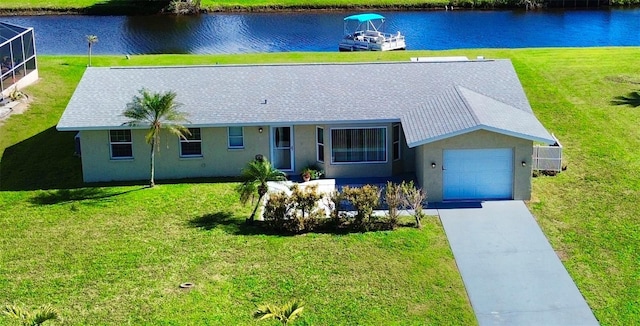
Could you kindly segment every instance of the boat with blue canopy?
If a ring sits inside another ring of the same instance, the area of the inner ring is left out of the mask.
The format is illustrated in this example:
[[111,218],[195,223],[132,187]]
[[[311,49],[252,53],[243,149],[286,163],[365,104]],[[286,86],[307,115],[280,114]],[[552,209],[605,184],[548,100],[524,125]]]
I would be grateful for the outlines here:
[[339,51],[379,51],[402,50],[406,49],[405,37],[399,31],[395,34],[385,33],[383,29],[385,22],[385,17],[381,15],[373,13],[364,13],[349,16],[344,18],[344,36],[339,45]]

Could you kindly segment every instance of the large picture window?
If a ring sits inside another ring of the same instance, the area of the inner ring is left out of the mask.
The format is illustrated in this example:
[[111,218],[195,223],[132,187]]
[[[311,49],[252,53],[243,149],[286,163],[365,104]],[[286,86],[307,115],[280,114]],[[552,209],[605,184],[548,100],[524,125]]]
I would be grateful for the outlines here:
[[320,162],[324,162],[324,129],[321,127],[317,127],[316,130],[317,153],[317,161]]
[[331,144],[332,162],[337,163],[376,162],[384,162],[387,160],[386,131],[386,127],[373,127],[369,128],[331,129]]
[[188,128],[190,135],[185,134],[186,139],[184,138],[180,138],[180,157],[198,157],[202,156],[202,150],[201,146],[202,142],[201,137],[201,132],[200,128]]
[[110,130],[110,145],[111,159],[129,159],[133,158],[132,147],[132,143],[131,130]]
[[244,148],[244,146],[243,127],[228,127],[228,148],[233,149],[235,149]]

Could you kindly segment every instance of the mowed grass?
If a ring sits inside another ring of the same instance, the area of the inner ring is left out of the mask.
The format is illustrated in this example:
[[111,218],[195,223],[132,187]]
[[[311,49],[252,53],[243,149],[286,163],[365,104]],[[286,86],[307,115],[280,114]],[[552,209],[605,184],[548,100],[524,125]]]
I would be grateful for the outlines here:
[[[251,211],[239,205],[232,183],[162,185],[150,190],[139,186],[98,188],[68,191],[5,192],[2,196],[3,211],[0,220],[1,235],[0,302],[33,306],[49,303],[58,308],[69,325],[110,324],[231,325],[254,324],[251,314],[259,303],[282,303],[295,297],[306,302],[303,323],[323,325],[352,324],[471,324],[474,319],[445,238],[437,219],[430,217],[424,230],[404,228],[397,231],[344,235],[313,234],[291,237],[264,235],[258,229],[245,227],[242,221]],[[179,284],[193,281],[195,288],[181,291]]]
[[[440,0],[365,0],[360,1],[336,0],[280,0],[276,1],[268,0],[225,0],[221,1],[209,0],[201,0],[201,7],[213,10],[222,9],[255,8],[274,7],[272,8],[293,7],[324,8],[331,8],[338,7],[351,8],[355,6],[370,7],[401,6],[412,6],[428,4],[441,5],[448,4],[448,2]],[[19,1],[11,0],[0,0],[0,9],[83,9],[98,5],[109,5],[110,3],[117,6],[122,4],[123,0],[70,0],[23,0]]]
[[[241,225],[250,210],[239,205],[231,183],[163,184],[152,190],[136,186],[82,188],[78,158],[73,157],[73,133],[58,133],[53,129],[86,65],[86,57],[40,57],[41,82],[25,90],[35,98],[32,108],[23,115],[12,116],[0,129],[0,148],[5,149],[0,164],[0,283],[0,304],[14,302],[34,307],[47,302],[59,308],[70,324],[249,324],[256,304],[268,302],[280,303],[296,297],[308,303],[302,324],[471,324],[475,322],[439,221],[430,219],[423,231],[406,228],[397,231],[344,235],[313,234],[293,237],[267,235]],[[640,218],[640,178],[640,108],[612,105],[611,99],[640,90],[640,48],[596,48],[592,49],[560,49],[466,50],[435,52],[351,53],[291,53],[203,56],[168,55],[164,56],[94,57],[93,65],[199,64],[407,60],[410,56],[459,55],[511,58],[538,117],[563,142],[567,170],[557,176],[534,178],[534,196],[529,206],[602,325],[630,325],[640,323]],[[192,291],[181,291],[176,286],[182,282],[197,283]]]

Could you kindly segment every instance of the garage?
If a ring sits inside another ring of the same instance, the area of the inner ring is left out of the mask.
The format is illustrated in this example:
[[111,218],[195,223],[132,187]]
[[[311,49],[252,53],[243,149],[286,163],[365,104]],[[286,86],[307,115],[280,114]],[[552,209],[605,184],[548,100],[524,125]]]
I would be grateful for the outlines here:
[[512,199],[514,175],[513,166],[513,150],[509,148],[496,148],[494,149],[445,149],[443,153],[443,200],[505,199]]

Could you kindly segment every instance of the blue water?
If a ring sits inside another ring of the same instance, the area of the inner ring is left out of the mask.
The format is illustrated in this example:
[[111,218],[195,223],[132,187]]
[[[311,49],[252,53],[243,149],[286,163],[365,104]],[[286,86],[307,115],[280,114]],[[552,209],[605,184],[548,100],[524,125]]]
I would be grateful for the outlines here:
[[[334,12],[330,13],[270,13],[212,14],[193,17],[153,16],[46,16],[2,17],[0,20],[25,26],[35,27],[38,54],[84,54],[87,50],[85,36],[89,34],[98,35],[99,41],[92,50],[97,54],[193,53],[198,54],[301,51],[337,51],[337,44],[343,33],[343,17],[354,12]],[[386,32],[400,31],[406,35],[407,49],[412,50],[435,50],[465,48],[577,47],[608,46],[640,46],[640,9],[598,10],[484,11],[433,11],[411,12],[379,12],[387,17]]]

